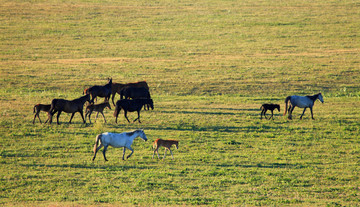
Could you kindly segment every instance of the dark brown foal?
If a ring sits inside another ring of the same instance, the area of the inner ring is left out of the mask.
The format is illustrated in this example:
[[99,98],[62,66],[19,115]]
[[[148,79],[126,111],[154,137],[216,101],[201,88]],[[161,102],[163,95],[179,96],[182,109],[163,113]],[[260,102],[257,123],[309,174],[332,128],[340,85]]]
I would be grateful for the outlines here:
[[48,118],[45,122],[46,124],[48,120],[49,120],[51,115],[50,112],[51,105],[49,104],[38,104],[34,106],[34,110],[33,113],[35,113],[33,121],[33,125],[35,122],[35,120],[37,116],[40,122],[41,123],[42,123],[40,117],[39,118],[39,113],[42,111],[47,112]]
[[278,109],[279,113],[280,111],[280,105],[276,104],[264,104],[259,108],[262,109],[261,115],[261,119],[262,119],[262,115],[264,115],[265,119],[267,119],[266,114],[267,110],[270,110],[271,112],[271,117],[270,115],[269,119],[273,119],[273,111],[276,109]]
[[93,111],[96,111],[97,113],[95,120],[95,123],[99,113],[101,113],[104,119],[104,120],[106,124],[106,120],[105,117],[103,113],[103,111],[106,107],[110,109],[111,111],[111,108],[109,102],[103,102],[105,103],[97,104],[91,104],[86,107],[85,121],[87,116],[89,117],[89,121],[91,124],[91,121],[90,117]]

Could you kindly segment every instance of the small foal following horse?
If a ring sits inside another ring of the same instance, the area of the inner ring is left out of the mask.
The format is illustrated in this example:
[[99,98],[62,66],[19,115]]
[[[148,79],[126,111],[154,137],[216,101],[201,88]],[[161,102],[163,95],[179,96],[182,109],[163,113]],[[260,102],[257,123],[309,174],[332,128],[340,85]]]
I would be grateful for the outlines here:
[[266,116],[266,114],[267,110],[271,110],[271,116],[268,118],[270,119],[272,118],[273,120],[273,110],[278,109],[279,113],[280,111],[280,105],[276,104],[264,104],[259,108],[262,109],[261,115],[261,119],[262,119],[262,115],[264,115],[265,119],[267,119]]
[[48,116],[48,118],[45,122],[46,124],[48,120],[49,120],[51,116],[50,111],[51,105],[45,104],[38,104],[34,106],[34,110],[33,113],[35,113],[33,121],[33,125],[35,122],[35,120],[37,116],[41,124],[41,120],[39,116],[40,111],[42,111],[47,112]]
[[174,159],[173,154],[170,148],[171,148],[172,145],[175,145],[177,150],[178,148],[178,141],[176,140],[166,140],[158,139],[154,141],[153,148],[156,150],[154,150],[152,158],[154,158],[155,153],[156,151],[159,159],[160,159],[159,153],[158,150],[161,146],[165,147],[165,151],[163,159],[165,159],[166,153],[168,149],[171,153],[173,159]]
[[118,101],[117,101],[115,110],[113,115],[116,117],[115,123],[116,122],[117,124],[117,121],[118,115],[122,108],[124,111],[124,115],[128,122],[130,123],[129,118],[128,120],[127,113],[128,111],[131,112],[137,111],[138,115],[138,117],[133,121],[134,123],[137,119],[141,124],[140,117],[140,112],[143,106],[147,105],[151,105],[149,106],[154,110],[153,101],[152,99],[122,99]]
[[[324,103],[324,101],[321,93],[311,96],[297,96],[295,95],[286,97],[285,102],[285,109],[284,115],[285,117],[287,111],[289,113],[288,118],[288,119],[292,119],[292,113],[295,107],[297,106],[300,108],[304,108],[302,115],[300,117],[301,120],[305,112],[306,108],[310,108],[311,114],[311,118],[314,119],[313,116],[313,111],[312,109],[315,101],[318,99],[323,103]],[[288,104],[289,100],[291,104],[290,105],[288,109]]]
[[83,115],[83,107],[86,101],[88,101],[90,104],[90,95],[88,94],[86,95],[81,97],[77,99],[75,99],[71,101],[63,99],[53,99],[51,105],[50,114],[50,116],[51,114],[49,123],[51,124],[52,122],[52,118],[55,113],[58,112],[57,117],[57,124],[59,124],[59,117],[62,111],[66,112],[67,113],[72,113],[69,123],[71,123],[73,117],[76,112],[78,112],[80,113],[84,123],[86,123],[86,122]]
[[101,113],[104,119],[105,123],[106,123],[106,121],[105,117],[103,113],[103,111],[106,107],[110,109],[111,111],[111,108],[109,102],[103,102],[105,103],[97,104],[91,104],[86,107],[85,122],[86,120],[87,115],[89,117],[89,121],[91,124],[91,120],[90,117],[93,111],[96,111],[97,112],[95,120],[95,123],[99,113]]
[[[105,162],[106,161],[108,161],[105,154],[108,147],[109,146],[113,146],[111,147],[118,148],[123,147],[123,155],[122,159],[124,160],[124,157],[126,148],[127,148],[132,151],[127,157],[127,159],[132,155],[134,151],[131,147],[132,144],[135,138],[140,137],[145,141],[147,141],[147,137],[142,129],[139,129],[131,132],[117,133],[111,133],[107,132],[97,135],[95,143],[93,150],[94,151],[94,155],[92,159],[94,161],[96,157],[97,152],[104,146],[103,154]],[[99,142],[100,140],[100,146],[98,146]]]

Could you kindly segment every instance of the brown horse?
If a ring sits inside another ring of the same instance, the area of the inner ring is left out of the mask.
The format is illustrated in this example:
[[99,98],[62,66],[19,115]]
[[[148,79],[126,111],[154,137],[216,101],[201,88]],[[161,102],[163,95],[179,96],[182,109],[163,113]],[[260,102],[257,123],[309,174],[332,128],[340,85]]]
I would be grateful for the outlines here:
[[[126,87],[122,89],[120,95],[120,99],[151,99],[151,98],[149,90],[144,87]],[[149,105],[145,105],[147,106],[144,106],[144,110],[149,110]]]
[[137,111],[138,115],[138,116],[134,121],[134,123],[137,119],[141,124],[140,117],[140,112],[143,106],[148,105],[153,109],[154,108],[152,99],[122,99],[118,101],[117,101],[115,110],[113,115],[116,117],[115,123],[116,122],[117,124],[117,121],[118,115],[122,108],[124,111],[124,115],[128,122],[130,123],[130,122],[127,116],[127,112],[132,112]]
[[126,87],[122,89],[120,93],[120,99],[151,99],[151,98],[149,90],[144,87]]
[[153,148],[156,150],[154,150],[152,158],[154,158],[155,153],[156,151],[159,159],[160,159],[159,153],[158,150],[161,146],[165,147],[165,151],[163,159],[165,159],[166,154],[167,150],[169,150],[171,154],[173,159],[174,159],[173,154],[170,148],[171,148],[172,145],[175,145],[177,150],[178,148],[178,143],[180,143],[176,140],[166,140],[158,139],[154,141]]
[[83,94],[90,94],[92,98],[91,99],[91,103],[94,103],[94,101],[96,98],[97,97],[105,97],[105,101],[108,101],[110,98],[112,90],[112,80],[113,79],[109,78],[109,82],[106,85],[102,86],[96,85],[86,89],[83,92]]
[[146,81],[139,81],[141,82],[129,83],[124,84],[118,83],[113,83],[112,86],[112,102],[114,105],[115,106],[114,98],[117,92],[120,95],[123,88],[128,87],[137,87],[135,88],[143,87],[149,90],[149,89],[148,85]]
[[37,116],[41,124],[41,118],[40,120],[39,113],[42,111],[47,112],[48,116],[48,118],[45,122],[46,124],[48,120],[49,120],[51,115],[50,116],[50,111],[51,105],[45,104],[37,104],[36,106],[35,104],[33,111],[34,109],[33,113],[35,113],[33,121],[33,125],[35,122],[35,120]]
[[83,107],[86,101],[88,101],[90,104],[90,95],[88,94],[86,95],[81,97],[77,99],[75,99],[71,101],[63,99],[53,99],[51,105],[50,114],[51,114],[49,123],[51,124],[52,122],[52,118],[55,113],[58,112],[57,117],[57,124],[59,124],[59,117],[62,111],[66,112],[67,113],[72,113],[69,123],[71,123],[73,117],[76,112],[78,112],[80,113],[84,123],[86,123],[83,114]]
[[103,113],[103,111],[106,107],[110,109],[111,111],[111,108],[109,102],[103,102],[105,103],[98,104],[94,105],[96,104],[91,104],[86,107],[85,121],[87,116],[89,117],[89,121],[91,124],[91,120],[90,117],[93,111],[96,111],[97,113],[95,120],[95,123],[99,113],[101,113],[104,119],[104,120],[106,124],[106,120],[105,117]]

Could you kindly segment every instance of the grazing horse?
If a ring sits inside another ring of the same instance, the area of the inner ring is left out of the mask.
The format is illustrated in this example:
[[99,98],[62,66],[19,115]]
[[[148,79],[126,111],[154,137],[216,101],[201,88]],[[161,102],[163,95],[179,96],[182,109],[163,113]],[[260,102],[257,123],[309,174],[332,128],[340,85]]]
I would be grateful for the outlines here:
[[268,110],[272,111],[271,112],[271,116],[268,118],[270,119],[272,118],[273,120],[273,111],[276,109],[278,109],[279,113],[280,111],[280,105],[276,104],[264,104],[259,108],[263,111],[261,113],[261,118],[262,120],[262,115],[264,115],[265,119],[267,119],[266,116],[267,109]]
[[33,125],[35,122],[35,120],[37,116],[41,124],[41,118],[40,120],[39,113],[42,111],[47,112],[48,116],[48,118],[45,122],[46,124],[48,120],[49,120],[51,115],[50,116],[50,111],[51,105],[45,104],[38,104],[34,106],[33,113],[35,113],[33,121]]
[[172,145],[175,145],[177,150],[178,148],[178,141],[176,140],[166,140],[158,139],[154,141],[153,146],[154,150],[152,158],[154,158],[155,153],[156,151],[159,159],[160,159],[159,153],[158,150],[161,146],[165,147],[165,151],[163,159],[165,159],[166,153],[168,149],[171,153],[173,159],[174,159],[173,154],[170,148],[171,148]]
[[115,107],[114,98],[116,94],[116,93],[120,94],[122,89],[126,87],[143,87],[147,89],[148,91],[149,89],[148,85],[146,81],[139,81],[141,82],[129,83],[124,84],[118,83],[113,83],[112,86],[112,102]]
[[[314,119],[313,116],[313,111],[312,109],[315,101],[318,99],[323,103],[324,103],[324,101],[321,93],[319,93],[312,96],[299,96],[295,95],[286,97],[285,102],[285,108],[284,117],[288,111],[288,114],[289,112],[288,119],[292,119],[292,113],[295,107],[304,108],[302,115],[300,117],[301,120],[305,112],[306,108],[310,108],[311,114],[311,118]],[[288,104],[289,100],[291,104],[290,105],[288,109]]]
[[119,99],[124,99],[125,96],[125,99],[151,99],[151,98],[149,90],[144,87],[138,87],[140,88],[134,87],[126,87],[121,90],[120,95],[121,98]]
[[89,121],[91,124],[91,120],[90,117],[93,111],[96,111],[97,113],[95,120],[95,123],[99,113],[101,113],[104,119],[104,120],[106,124],[106,120],[105,117],[103,113],[103,111],[106,107],[110,109],[111,111],[111,108],[109,102],[103,102],[105,103],[97,104],[91,104],[86,107],[85,122],[86,120],[87,115],[89,117]]
[[[108,147],[109,146],[111,146],[117,148],[124,147],[123,151],[123,155],[122,159],[124,160],[124,157],[126,148],[127,148],[132,151],[127,157],[127,159],[132,155],[134,151],[131,147],[132,144],[135,138],[140,137],[145,141],[147,141],[147,137],[142,129],[139,129],[131,132],[115,133],[111,133],[107,132],[97,135],[95,143],[93,150],[94,151],[94,155],[92,159],[94,161],[96,157],[96,155],[99,149],[101,149],[104,145],[103,154],[105,161],[108,161],[105,154]],[[98,146],[99,144],[99,140],[100,142],[100,146]]]
[[117,119],[118,115],[122,108],[124,111],[124,115],[128,122],[130,123],[129,118],[128,120],[127,113],[128,111],[131,112],[137,111],[138,115],[138,117],[133,121],[134,123],[137,119],[141,124],[140,117],[140,112],[143,106],[147,105],[151,105],[149,106],[154,110],[153,101],[152,99],[122,99],[118,101],[117,101],[115,110],[113,115],[116,117],[115,123],[116,122],[117,124]]
[[[126,87],[122,89],[120,93],[120,99],[123,99],[125,96],[125,99],[151,99],[150,93],[148,89],[144,87]],[[146,106],[148,107],[144,106],[144,110],[149,110],[149,105]]]
[[112,79],[110,78],[108,83],[106,85],[102,86],[96,85],[91,87],[84,90],[83,94],[90,94],[92,98],[91,99],[91,103],[94,103],[95,98],[98,97],[105,97],[105,101],[109,101],[111,95],[112,85]]
[[84,123],[86,123],[83,114],[83,107],[85,102],[88,101],[90,104],[90,95],[88,94],[86,95],[81,97],[77,99],[75,99],[71,101],[63,99],[53,99],[51,105],[50,114],[50,116],[51,114],[49,123],[51,124],[52,122],[52,118],[55,113],[58,112],[57,117],[57,124],[59,124],[59,117],[62,111],[66,112],[67,113],[72,113],[69,123],[71,123],[73,117],[76,112],[78,112],[80,113]]

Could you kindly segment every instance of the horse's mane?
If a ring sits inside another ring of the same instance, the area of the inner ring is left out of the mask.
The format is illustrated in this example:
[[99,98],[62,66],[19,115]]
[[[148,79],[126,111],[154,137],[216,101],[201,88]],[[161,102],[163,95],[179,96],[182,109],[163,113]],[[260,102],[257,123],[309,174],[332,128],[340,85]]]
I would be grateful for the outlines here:
[[131,132],[127,132],[125,133],[129,136],[133,136],[132,135],[139,131],[143,131],[140,129],[136,129],[138,130],[135,130]]
[[86,98],[87,100],[89,96],[90,98],[90,94],[87,94],[71,101],[72,102],[83,102],[85,100],[86,102]]
[[319,97],[317,96],[321,95],[321,93],[317,93],[319,94],[316,94],[312,96],[305,96],[308,98],[312,100],[313,101],[314,101]]

